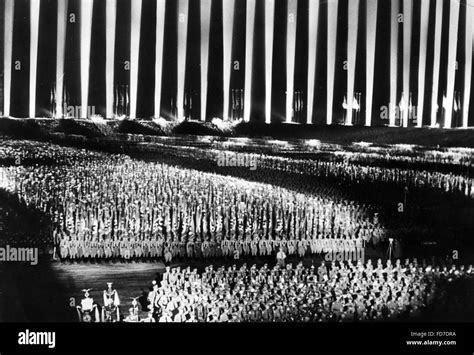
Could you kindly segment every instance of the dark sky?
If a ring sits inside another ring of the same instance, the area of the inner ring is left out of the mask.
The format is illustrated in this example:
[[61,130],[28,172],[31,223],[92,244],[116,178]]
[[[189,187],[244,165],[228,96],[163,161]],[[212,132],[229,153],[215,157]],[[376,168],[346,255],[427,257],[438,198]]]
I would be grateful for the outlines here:
[[[55,82],[57,0],[41,0],[38,70],[37,115],[46,115],[50,108],[50,90]],[[138,117],[149,117],[153,115],[156,4],[155,0],[143,0],[141,32],[138,102]],[[16,0],[15,5],[13,59],[22,61],[22,70],[12,72],[12,95],[11,112],[13,116],[26,116],[28,111],[29,25],[29,0]],[[390,83],[389,71],[390,55],[390,0],[379,0],[377,26],[373,120],[374,124],[386,123],[380,121],[379,108],[388,104]],[[105,116],[105,0],[96,0],[94,5],[90,78],[90,105],[96,106],[96,112]],[[210,39],[208,117],[222,117],[222,7],[226,0],[213,0]],[[273,76],[273,121],[281,121],[285,115],[286,65],[286,22],[287,0],[276,0]],[[165,46],[162,91],[162,113],[165,117],[169,113],[171,99],[176,93],[177,41],[177,0],[166,0]],[[186,91],[193,96],[194,117],[199,117],[200,61],[200,33],[199,0],[190,0],[186,76]],[[80,105],[80,0],[69,0],[68,12],[77,14],[76,24],[68,23],[67,32],[65,78],[72,105]],[[264,1],[257,0],[253,79],[252,120],[264,120],[265,95],[264,60]],[[347,52],[348,0],[339,0],[337,50],[334,104],[334,119],[341,122],[343,114],[342,103],[346,91],[347,73],[343,68]],[[325,123],[326,96],[327,3],[322,1],[320,9],[319,33],[317,48],[316,91],[313,123]],[[124,69],[124,62],[129,60],[130,34],[130,0],[118,0],[115,75],[115,85],[129,85],[129,72]],[[295,78],[295,90],[306,92],[307,76],[308,14],[308,0],[299,0],[298,13]],[[240,71],[232,71],[231,88],[243,89],[245,70],[245,32],[246,0],[237,0],[235,9],[234,40],[232,59],[240,61]],[[364,102],[365,82],[365,18],[366,0],[360,0],[360,7],[355,92],[362,92]],[[421,1],[414,0],[412,54],[411,87],[414,103],[417,99],[417,83],[420,10]],[[439,94],[441,99],[446,84],[447,38],[449,23],[449,0],[443,0],[444,4],[443,37]],[[456,77],[456,90],[462,90],[463,80],[465,6],[461,6],[459,27],[458,54],[459,68]],[[429,43],[428,51],[424,124],[429,122],[433,45]],[[431,1],[430,8],[429,41],[433,42],[435,1]],[[399,52],[399,92],[402,92],[402,56]],[[399,48],[402,51],[402,23],[399,28],[400,39]],[[299,120],[305,121],[305,112]],[[474,122],[472,113],[470,120],[471,126]],[[474,112],[474,101],[471,106]]]

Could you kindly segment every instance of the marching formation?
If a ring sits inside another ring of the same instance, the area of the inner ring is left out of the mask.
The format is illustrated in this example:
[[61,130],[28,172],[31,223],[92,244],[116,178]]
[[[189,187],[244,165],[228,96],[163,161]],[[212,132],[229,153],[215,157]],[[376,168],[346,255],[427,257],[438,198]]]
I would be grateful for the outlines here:
[[164,164],[134,160],[125,156],[104,154],[100,160],[94,155],[85,159],[76,159],[73,165],[49,166],[14,166],[3,168],[1,174],[3,187],[14,193],[28,206],[44,212],[51,218],[55,243],[59,246],[59,254],[62,259],[127,259],[164,257],[167,262],[174,257],[212,257],[242,255],[270,255],[281,246],[290,254],[320,253],[324,251],[341,251],[361,247],[368,241],[377,243],[384,238],[384,230],[375,213],[354,202],[298,193],[287,189],[225,176],[175,167]]

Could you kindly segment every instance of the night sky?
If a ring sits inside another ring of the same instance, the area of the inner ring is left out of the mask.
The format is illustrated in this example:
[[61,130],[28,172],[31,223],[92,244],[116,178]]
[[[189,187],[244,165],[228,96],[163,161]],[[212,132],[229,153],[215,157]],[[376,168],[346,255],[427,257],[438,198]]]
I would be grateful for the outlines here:
[[[41,0],[37,95],[37,116],[47,116],[50,109],[50,91],[55,82],[57,0]],[[21,60],[22,70],[12,70],[12,84],[11,115],[24,118],[28,112],[29,46],[29,0],[16,0],[15,7],[13,51],[13,61]],[[138,100],[138,117],[148,118],[153,115],[156,4],[156,0],[143,0],[141,31]],[[388,105],[390,82],[390,0],[379,0],[378,6],[373,117],[373,125],[387,124],[379,118],[380,106]],[[95,0],[93,17],[89,105],[95,106],[97,113],[105,116],[105,1]],[[272,122],[283,121],[285,114],[286,68],[286,22],[287,0],[276,0],[273,76],[273,97]],[[208,112],[207,118],[222,117],[222,57],[222,7],[225,0],[214,0],[212,7],[212,21],[210,39]],[[162,91],[162,116],[169,116],[171,100],[176,94],[177,68],[177,0],[166,0],[166,11],[164,61]],[[193,116],[200,117],[200,31],[199,0],[190,0],[185,91],[193,97]],[[67,28],[65,83],[71,98],[70,105],[80,105],[80,0],[69,0],[68,13],[76,13],[76,23],[68,23]],[[264,58],[264,1],[258,0],[254,41],[253,93],[251,121],[264,121],[265,95]],[[347,54],[348,0],[339,0],[338,27],[334,105],[334,120],[342,123],[343,115],[342,102],[347,89],[347,72],[342,68]],[[327,3],[321,1],[317,49],[316,90],[313,123],[324,123],[326,110]],[[115,74],[115,85],[128,85],[130,72],[123,68],[130,55],[130,4],[130,0],[118,0],[117,19]],[[307,91],[307,82],[308,10],[308,0],[299,0],[298,11],[295,77],[295,91]],[[232,60],[240,62],[240,71],[232,71],[231,88],[243,89],[245,72],[245,32],[246,0],[236,0],[234,38]],[[365,103],[365,18],[366,0],[361,0],[360,5],[355,92],[362,92],[362,102]],[[434,13],[436,2],[432,0],[430,4],[430,19],[428,35],[427,71],[425,107],[423,123],[429,124],[433,63]],[[417,88],[420,18],[420,1],[414,0],[413,20],[411,87],[414,105],[417,99]],[[446,78],[449,14],[449,0],[444,0],[443,31],[439,94],[440,102],[446,86]],[[464,76],[463,69],[464,53],[465,5],[461,5],[460,15],[457,59],[460,68],[456,73],[455,91],[462,91]],[[402,23],[399,29],[399,101],[402,89]],[[470,125],[474,125],[474,103],[471,96]],[[305,112],[300,119],[300,123],[306,120]],[[2,31],[4,18],[0,18]],[[0,48],[3,58],[3,44]]]

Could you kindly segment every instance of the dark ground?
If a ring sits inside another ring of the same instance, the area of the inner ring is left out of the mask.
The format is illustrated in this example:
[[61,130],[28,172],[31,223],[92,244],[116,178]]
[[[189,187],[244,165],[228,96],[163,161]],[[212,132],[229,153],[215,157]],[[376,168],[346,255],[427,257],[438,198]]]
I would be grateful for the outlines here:
[[201,135],[247,137],[264,137],[302,139],[316,139],[332,143],[345,144],[363,141],[378,144],[415,144],[430,147],[474,147],[474,129],[450,129],[375,127],[353,126],[325,126],[281,123],[269,125],[258,123],[240,123],[234,126],[218,127],[211,123],[196,121],[176,123],[170,122],[166,125],[160,125],[150,121],[106,121],[106,124],[96,124],[88,120],[81,120],[63,119],[59,120],[45,119],[16,119],[0,118],[0,134],[18,137],[48,139],[52,133],[80,136],[91,138],[104,137],[111,137],[118,134],[134,134],[164,136],[183,135]]

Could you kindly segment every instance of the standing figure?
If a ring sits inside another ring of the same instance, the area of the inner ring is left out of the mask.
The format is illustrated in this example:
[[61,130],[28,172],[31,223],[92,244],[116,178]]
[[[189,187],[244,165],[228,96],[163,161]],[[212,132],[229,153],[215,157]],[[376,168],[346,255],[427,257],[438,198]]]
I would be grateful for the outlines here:
[[89,293],[92,289],[83,289],[84,297],[81,301],[81,305],[76,307],[77,312],[79,320],[79,322],[88,322],[86,323],[95,322],[100,322],[99,312],[97,306],[94,302],[92,298],[90,297]]
[[106,284],[108,285],[108,289],[103,291],[103,295],[104,305],[102,309],[102,322],[118,322],[120,319],[120,311],[119,309],[120,301],[118,293],[116,290],[112,289],[112,283],[110,282]]

